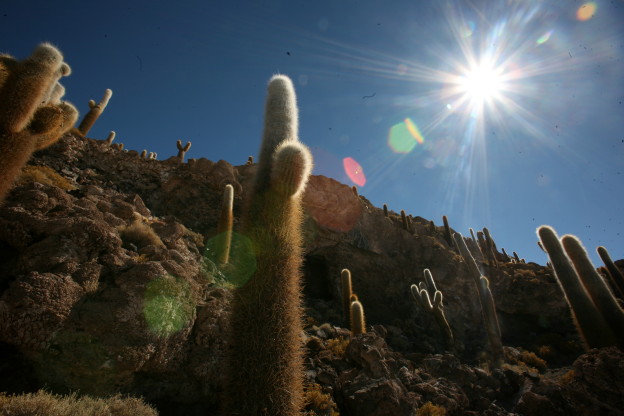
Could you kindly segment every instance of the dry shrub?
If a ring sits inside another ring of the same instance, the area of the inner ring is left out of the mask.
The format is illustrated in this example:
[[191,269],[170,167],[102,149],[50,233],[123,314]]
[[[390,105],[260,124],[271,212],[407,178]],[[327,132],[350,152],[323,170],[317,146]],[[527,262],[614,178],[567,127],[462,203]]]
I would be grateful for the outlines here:
[[446,416],[446,410],[444,407],[432,404],[431,402],[426,402],[424,405],[417,409],[416,416]]
[[547,365],[546,361],[540,358],[534,353],[526,350],[522,350],[520,356],[520,360],[527,365],[533,367],[542,372],[546,369]]
[[576,379],[576,374],[574,370],[572,370],[574,369],[570,370],[561,376],[560,381],[561,384],[564,385],[568,384],[572,382]]
[[67,191],[77,189],[74,185],[55,171],[47,166],[30,166],[30,165],[23,168],[20,176],[15,183],[18,185],[22,185],[27,183],[34,182],[55,186]]
[[332,339],[328,340],[327,344],[327,348],[334,354],[340,357],[344,357],[345,355],[346,349],[350,341],[349,339],[345,339],[342,337]]
[[160,238],[149,224],[139,221],[135,221],[128,225],[117,227],[121,238],[125,244],[129,243],[134,244],[138,249],[150,245],[154,245],[158,247],[164,247],[164,244]]
[[78,396],[74,393],[68,396],[58,396],[41,390],[36,393],[10,396],[0,392],[0,416],[158,416],[156,410],[144,403],[141,399],[129,397],[123,397],[119,395],[104,399],[85,396]]
[[309,416],[340,416],[337,407],[330,394],[323,392],[321,385],[314,383],[305,385],[304,397],[306,405],[304,415]]

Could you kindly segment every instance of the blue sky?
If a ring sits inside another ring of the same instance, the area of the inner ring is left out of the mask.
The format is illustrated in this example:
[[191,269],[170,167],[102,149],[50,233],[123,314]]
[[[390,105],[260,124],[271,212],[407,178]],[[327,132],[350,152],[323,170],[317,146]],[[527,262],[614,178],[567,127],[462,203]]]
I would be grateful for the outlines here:
[[536,246],[536,226],[550,224],[561,234],[571,233],[580,237],[598,265],[595,247],[604,244],[615,259],[624,258],[624,38],[624,0],[586,2],[517,0],[465,1],[220,1],[123,1],[94,2],[68,1],[14,1],[0,3],[0,50],[24,59],[40,41],[49,41],[59,47],[74,72],[62,81],[67,89],[66,98],[85,114],[89,98],[99,101],[106,87],[113,89],[113,99],[88,136],[103,140],[112,129],[128,149],[155,151],[162,160],[177,153],[175,140],[194,143],[187,156],[242,164],[259,150],[266,82],[275,72],[289,75],[296,85],[300,111],[300,139],[313,150],[316,173],[353,185],[342,164],[346,157],[359,162],[367,181],[358,191],[379,207],[383,205],[441,223],[446,214],[452,227],[468,236],[468,228],[489,228],[498,246],[544,265],[547,257]]

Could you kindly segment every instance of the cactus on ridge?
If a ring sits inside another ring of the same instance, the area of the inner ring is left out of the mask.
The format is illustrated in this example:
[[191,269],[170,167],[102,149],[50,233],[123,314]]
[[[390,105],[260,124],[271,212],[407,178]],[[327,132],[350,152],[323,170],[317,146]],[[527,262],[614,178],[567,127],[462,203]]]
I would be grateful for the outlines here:
[[[254,184],[242,219],[241,232],[248,239],[255,259],[255,269],[247,281],[233,292],[231,317],[230,321],[231,349],[228,359],[226,413],[230,415],[255,415],[292,416],[298,414],[303,406],[303,347],[301,342],[302,322],[301,294],[302,238],[302,195],[312,168],[312,159],[309,151],[298,139],[298,118],[295,93],[292,82],[287,76],[275,75],[269,83],[265,111],[265,125]],[[235,274],[238,266],[236,250],[230,255]],[[237,281],[246,280],[241,276]]]
[[78,112],[71,104],[60,101],[65,90],[58,82],[60,78],[71,74],[71,69],[63,60],[62,54],[53,46],[46,42],[37,47],[29,58],[19,61],[8,55],[0,55],[0,203],[2,202],[26,163],[34,151],[45,148],[56,141],[73,126],[78,117]]
[[111,131],[108,136],[106,140],[106,141],[110,146],[115,138],[116,134],[116,132],[115,131]]
[[180,163],[184,163],[184,159],[186,154],[190,148],[191,147],[191,143],[189,140],[184,147],[182,144],[181,140],[177,140],[176,145],[178,150],[178,154],[177,156],[178,160]]
[[86,136],[92,127],[106,107],[109,101],[112,96],[112,90],[106,89],[103,97],[101,101],[97,104],[94,100],[90,100],[89,103],[90,111],[85,115],[78,128],[82,135]]
[[454,247],[453,239],[451,233],[450,227],[448,221],[447,215],[443,215],[442,220],[443,218],[444,230],[444,235],[445,239],[450,246]]
[[598,246],[596,250],[605,265],[610,277],[614,284],[624,296],[624,277],[619,269],[612,260],[606,248],[602,246]]

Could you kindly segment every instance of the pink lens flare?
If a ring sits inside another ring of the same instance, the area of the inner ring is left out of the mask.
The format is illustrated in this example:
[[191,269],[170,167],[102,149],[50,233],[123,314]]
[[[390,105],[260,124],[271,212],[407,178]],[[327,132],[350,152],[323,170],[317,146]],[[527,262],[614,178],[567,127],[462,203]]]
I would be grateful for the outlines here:
[[349,178],[352,182],[359,186],[364,186],[366,182],[366,177],[360,164],[356,160],[351,157],[347,157],[343,159],[343,165],[345,172]]

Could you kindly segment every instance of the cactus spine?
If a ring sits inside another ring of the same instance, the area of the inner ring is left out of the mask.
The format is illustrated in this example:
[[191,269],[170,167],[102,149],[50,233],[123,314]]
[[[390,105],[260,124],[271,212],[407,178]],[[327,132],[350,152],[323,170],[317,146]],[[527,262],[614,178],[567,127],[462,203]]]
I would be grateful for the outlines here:
[[217,238],[218,240],[216,258],[218,263],[222,265],[228,263],[230,255],[232,237],[233,223],[233,207],[234,189],[232,185],[229,184],[225,185],[220,216],[217,227]]
[[[572,265],[570,260],[578,262],[582,255],[570,238],[566,238],[566,251],[570,248],[573,252],[571,257],[566,256],[563,245],[559,240],[555,230],[548,226],[542,226],[537,229],[537,233],[551,261],[558,282],[565,296],[580,334],[586,346],[590,348],[595,348],[616,345],[616,338],[604,317],[597,308],[585,285],[586,280],[593,279],[597,276],[586,276],[581,280],[579,267],[586,272],[587,264]],[[598,286],[599,282],[593,282],[590,286]],[[598,276],[599,281],[604,285],[604,281]],[[620,327],[620,333],[624,332],[624,327]]]
[[485,326],[489,341],[493,365],[498,368],[503,362],[503,352],[500,329],[496,313],[496,309],[489,285],[488,279],[484,276],[482,276],[474,259],[468,249],[461,233],[455,233],[454,238],[459,251],[468,267],[469,273],[475,282],[482,311]]
[[62,54],[50,44],[44,43],[37,47],[30,57],[22,61],[18,61],[7,55],[0,55],[0,204],[4,199],[15,179],[34,151],[47,147],[56,141],[72,127],[78,117],[76,109],[70,104],[59,101],[65,90],[58,82],[60,78],[71,74],[71,69],[63,60]]
[[181,140],[177,140],[176,145],[178,150],[178,154],[177,157],[180,163],[184,163],[184,159],[186,154],[190,148],[191,147],[191,143],[189,140],[183,148]]
[[[429,269],[424,269],[425,282],[421,282],[420,287],[414,284],[410,286],[411,293],[417,303],[427,311],[433,314],[438,324],[445,335],[448,345],[451,346],[454,344],[454,338],[450,327],[444,313],[442,301],[443,299],[442,292],[438,291],[431,273]],[[433,303],[430,301],[433,297]]]
[[341,292],[342,298],[343,314],[346,326],[350,325],[351,322],[350,317],[350,308],[352,292],[352,283],[350,270],[344,268],[341,272]]
[[[312,165],[312,159],[308,149],[297,140],[298,120],[295,94],[292,82],[288,77],[277,75],[269,83],[265,111],[265,126],[255,181],[244,215],[241,232],[250,240],[256,261],[255,272],[244,285],[234,291],[232,303],[231,330],[231,353],[229,357],[227,415],[256,415],[291,416],[299,413],[303,404],[303,351],[301,343],[302,322],[300,301],[301,293],[302,237],[301,232],[302,214],[301,199]],[[232,254],[232,262],[236,267],[236,253]]]
[[366,333],[366,328],[364,310],[362,305],[357,298],[350,304],[351,328],[351,335],[356,336],[360,334]]
[[89,103],[90,111],[85,115],[78,128],[78,129],[85,137],[106,107],[109,101],[112,96],[112,90],[106,89],[103,97],[101,101],[96,104],[94,100],[90,100]]

